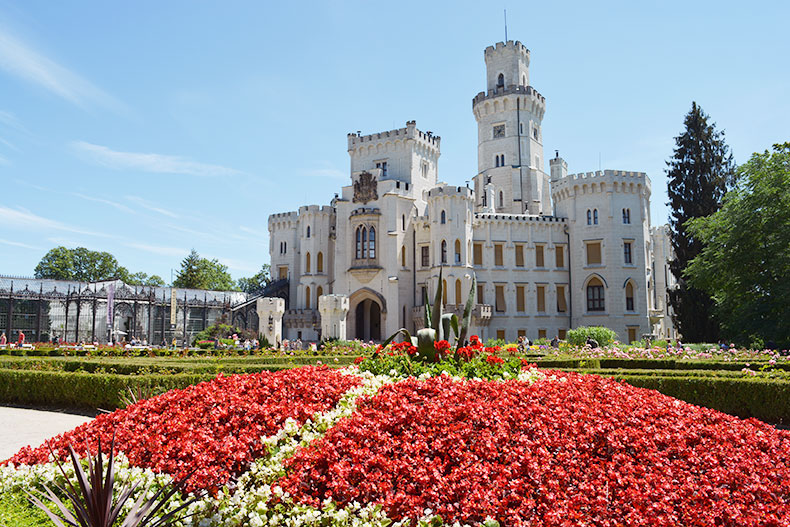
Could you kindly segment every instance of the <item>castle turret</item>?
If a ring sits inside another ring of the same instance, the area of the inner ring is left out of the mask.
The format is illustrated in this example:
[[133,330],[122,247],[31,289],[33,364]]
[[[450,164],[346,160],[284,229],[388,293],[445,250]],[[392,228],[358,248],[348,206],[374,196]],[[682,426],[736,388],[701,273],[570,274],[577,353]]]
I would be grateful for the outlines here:
[[[487,92],[481,92],[473,100],[473,109],[478,125],[478,174],[475,178],[476,195],[483,198],[485,185],[491,183],[495,189],[497,210],[510,213],[550,214],[550,204],[549,177],[543,170],[543,151],[541,125],[545,110],[545,98],[528,85],[530,55],[525,46],[519,42],[507,41],[485,49],[485,58],[487,74]],[[476,205],[482,207],[482,199]]]

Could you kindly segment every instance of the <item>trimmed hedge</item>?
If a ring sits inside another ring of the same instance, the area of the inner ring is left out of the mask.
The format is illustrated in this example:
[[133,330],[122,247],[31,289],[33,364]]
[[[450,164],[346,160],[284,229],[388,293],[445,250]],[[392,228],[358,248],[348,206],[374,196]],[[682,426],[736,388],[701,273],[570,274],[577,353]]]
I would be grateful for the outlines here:
[[[714,370],[739,371],[747,367],[758,371],[762,366],[767,365],[768,361],[714,361],[659,359],[627,359],[593,358],[584,359],[578,358],[568,358],[566,359],[554,359],[536,360],[536,365],[540,368],[549,368],[566,369],[571,368],[594,369],[622,369],[631,370],[635,369],[650,370],[697,370],[710,371]],[[774,369],[790,371],[790,362],[783,362],[773,365]]]
[[790,421],[790,382],[752,378],[691,377],[685,376],[637,376],[625,374],[611,376],[634,386],[656,390],[666,395],[680,399],[689,403],[714,409],[744,418],[753,417],[769,423],[788,425]]
[[0,400],[4,403],[28,405],[41,405],[94,410],[99,408],[113,410],[120,406],[119,392],[131,387],[161,387],[167,390],[185,387],[215,378],[216,374],[140,375],[136,376],[109,374],[91,374],[87,373],[17,370],[0,370]]

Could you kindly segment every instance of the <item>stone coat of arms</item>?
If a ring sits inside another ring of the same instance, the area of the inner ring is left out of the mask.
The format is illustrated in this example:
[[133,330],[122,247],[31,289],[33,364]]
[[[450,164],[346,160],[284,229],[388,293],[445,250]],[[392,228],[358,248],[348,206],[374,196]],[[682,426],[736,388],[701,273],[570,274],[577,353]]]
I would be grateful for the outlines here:
[[377,181],[372,174],[366,171],[361,173],[358,178],[353,184],[354,190],[353,202],[357,202],[366,203],[370,201],[374,201],[378,199],[377,188]]

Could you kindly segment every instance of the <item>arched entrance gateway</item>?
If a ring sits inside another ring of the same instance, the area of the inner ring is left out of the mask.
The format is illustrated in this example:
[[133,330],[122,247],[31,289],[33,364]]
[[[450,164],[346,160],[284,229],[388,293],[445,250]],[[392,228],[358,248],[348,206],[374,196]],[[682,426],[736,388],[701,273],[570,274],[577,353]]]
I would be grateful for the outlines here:
[[349,297],[350,303],[350,309],[347,326],[347,338],[368,341],[382,341],[382,333],[386,316],[386,302],[380,294],[370,289],[365,288],[357,291]]

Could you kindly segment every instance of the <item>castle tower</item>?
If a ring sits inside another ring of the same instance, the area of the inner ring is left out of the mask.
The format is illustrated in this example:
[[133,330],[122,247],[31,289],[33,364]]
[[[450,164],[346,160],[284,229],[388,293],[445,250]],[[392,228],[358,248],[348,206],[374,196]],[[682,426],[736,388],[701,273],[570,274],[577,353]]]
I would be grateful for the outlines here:
[[[473,112],[478,124],[478,174],[475,178],[475,193],[478,197],[477,210],[493,206],[498,212],[538,214],[551,214],[550,203],[549,177],[543,170],[543,150],[541,124],[545,111],[545,98],[528,85],[530,54],[528,49],[518,41],[508,41],[487,47],[484,53],[487,76],[487,92],[480,92],[473,100]],[[494,186],[495,204],[483,203],[487,200],[485,186],[490,183]]]

